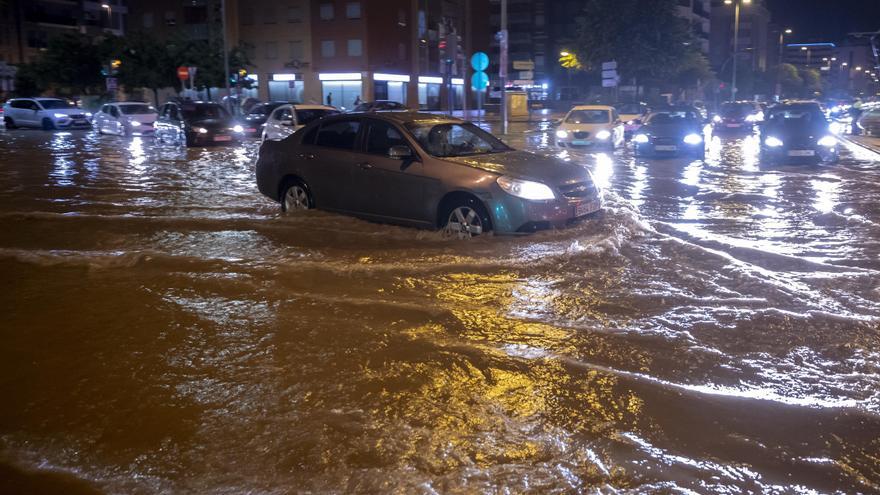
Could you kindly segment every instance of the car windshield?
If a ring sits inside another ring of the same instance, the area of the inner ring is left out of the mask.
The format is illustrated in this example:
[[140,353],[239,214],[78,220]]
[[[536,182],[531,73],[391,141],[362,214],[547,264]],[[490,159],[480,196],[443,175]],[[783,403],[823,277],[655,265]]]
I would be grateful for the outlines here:
[[422,147],[431,155],[437,157],[452,157],[485,154],[512,150],[508,146],[487,132],[472,124],[466,123],[449,123],[437,124],[435,123],[407,123],[407,127]]
[[825,117],[821,110],[815,107],[799,106],[797,107],[785,107],[774,109],[771,113],[770,121],[774,123],[795,124],[825,122]]
[[261,104],[256,106],[250,110],[249,115],[252,116],[261,116],[266,115],[270,113],[275,109],[284,104],[285,103],[279,103],[275,104]]
[[297,120],[299,125],[306,125],[316,120],[326,116],[341,113],[331,109],[296,109]]
[[574,110],[570,112],[565,121],[566,123],[581,124],[601,124],[610,122],[610,112],[606,110]]
[[637,115],[642,113],[641,105],[636,104],[626,104],[618,107],[618,113],[622,114]]
[[60,109],[71,108],[74,106],[63,100],[57,99],[48,99],[46,100],[38,100],[41,106],[45,109]]
[[691,111],[665,111],[652,114],[648,122],[651,124],[670,124],[691,122],[697,120],[697,116]]
[[222,106],[214,104],[205,105],[185,106],[183,109],[183,114],[185,118],[198,120],[205,119],[222,119],[228,117],[228,113]]
[[149,105],[143,104],[131,104],[127,105],[118,105],[122,113],[127,115],[142,114],[149,114],[156,113],[156,109]]
[[736,104],[726,103],[721,106],[720,113],[721,117],[738,118],[742,118],[754,112],[754,108],[750,105],[744,104]]

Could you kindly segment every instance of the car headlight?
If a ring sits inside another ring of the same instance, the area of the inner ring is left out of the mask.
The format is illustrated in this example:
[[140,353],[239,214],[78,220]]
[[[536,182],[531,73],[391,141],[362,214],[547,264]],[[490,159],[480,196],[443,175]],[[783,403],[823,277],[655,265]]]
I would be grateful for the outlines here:
[[598,132],[597,131],[596,137],[597,139],[602,140],[606,140],[610,138],[611,137],[611,133],[607,130],[602,130]]
[[244,130],[242,126],[240,125],[236,125],[232,127],[233,132],[240,133],[244,132]]
[[54,117],[57,118],[67,118],[68,116],[67,114],[61,113],[54,113]]
[[758,120],[757,115],[752,114],[747,116],[746,115],[745,121],[750,122],[755,122]]
[[825,136],[820,139],[819,138],[818,144],[821,146],[829,147],[833,147],[837,144],[837,140],[834,137],[830,136]]
[[713,116],[713,122],[719,123],[722,122],[722,118],[718,115],[714,115],[716,116]]
[[193,130],[198,133],[201,134],[206,134],[209,132],[206,128],[202,127],[195,127]]
[[138,121],[131,121],[130,124],[131,126],[136,127],[140,126],[142,124]]
[[564,139],[568,137],[568,132],[564,130],[557,130],[556,133],[556,137],[562,139]]
[[784,143],[779,139],[773,136],[769,136],[771,137],[766,138],[764,142],[766,146],[771,147],[779,147],[783,146]]
[[638,134],[633,137],[633,142],[643,144],[645,144],[649,142],[649,137],[645,134]]
[[685,136],[683,140],[685,144],[692,145],[696,145],[700,144],[703,140],[701,136],[697,134],[693,133],[694,134],[689,134]]
[[497,180],[498,185],[507,193],[520,198],[530,200],[550,200],[555,199],[555,195],[548,185],[539,182],[517,179],[505,176],[501,176]]

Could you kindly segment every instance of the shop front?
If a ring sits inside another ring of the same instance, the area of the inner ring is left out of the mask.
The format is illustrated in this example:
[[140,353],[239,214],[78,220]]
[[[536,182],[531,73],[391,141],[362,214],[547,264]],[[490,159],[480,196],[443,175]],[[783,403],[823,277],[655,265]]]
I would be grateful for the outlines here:
[[388,100],[397,102],[407,105],[407,88],[410,81],[410,76],[406,75],[376,73],[373,75],[374,87],[374,100]]
[[322,103],[327,104],[345,110],[350,110],[355,106],[354,102],[362,96],[363,84],[361,73],[319,73],[318,77],[321,84],[322,92]]
[[303,83],[297,80],[296,74],[290,73],[276,73],[271,75],[268,84],[268,101],[285,101],[299,103],[303,102]]

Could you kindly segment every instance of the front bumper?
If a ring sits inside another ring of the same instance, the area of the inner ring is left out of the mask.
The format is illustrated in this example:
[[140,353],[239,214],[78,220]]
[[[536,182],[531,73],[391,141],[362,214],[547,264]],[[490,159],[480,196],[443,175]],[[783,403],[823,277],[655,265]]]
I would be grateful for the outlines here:
[[543,201],[534,201],[518,198],[508,194],[495,184],[488,198],[483,198],[491,216],[495,233],[525,233],[541,230],[564,227],[579,219],[592,215],[601,210],[603,203],[601,194],[597,192],[586,197],[573,199],[566,198]]
[[794,148],[789,146],[774,147],[772,148],[765,145],[761,149],[762,159],[777,163],[812,163],[831,162],[836,160],[839,155],[839,145],[832,147],[821,146],[801,147]]
[[634,143],[634,149],[636,153],[640,155],[663,156],[676,156],[691,155],[702,156],[705,152],[705,142],[694,144],[689,144],[681,142],[666,144],[656,144],[652,141],[647,143]]
[[188,144],[196,146],[222,145],[233,144],[238,144],[242,139],[244,137],[242,133],[236,133],[232,132],[226,133],[217,132],[199,133],[188,133],[187,142]]
[[56,118],[54,120],[55,127],[60,129],[81,128],[85,129],[91,127],[91,122],[87,119]]

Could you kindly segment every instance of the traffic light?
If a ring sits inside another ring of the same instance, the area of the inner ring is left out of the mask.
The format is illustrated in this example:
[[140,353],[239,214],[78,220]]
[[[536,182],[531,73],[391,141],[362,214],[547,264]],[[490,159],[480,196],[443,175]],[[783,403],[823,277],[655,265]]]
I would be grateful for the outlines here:
[[121,60],[117,59],[115,59],[111,61],[110,68],[110,75],[115,75],[119,72],[118,71],[122,64]]
[[245,78],[248,74],[247,70],[243,68],[241,68],[240,70],[239,68],[238,74],[239,78]]

